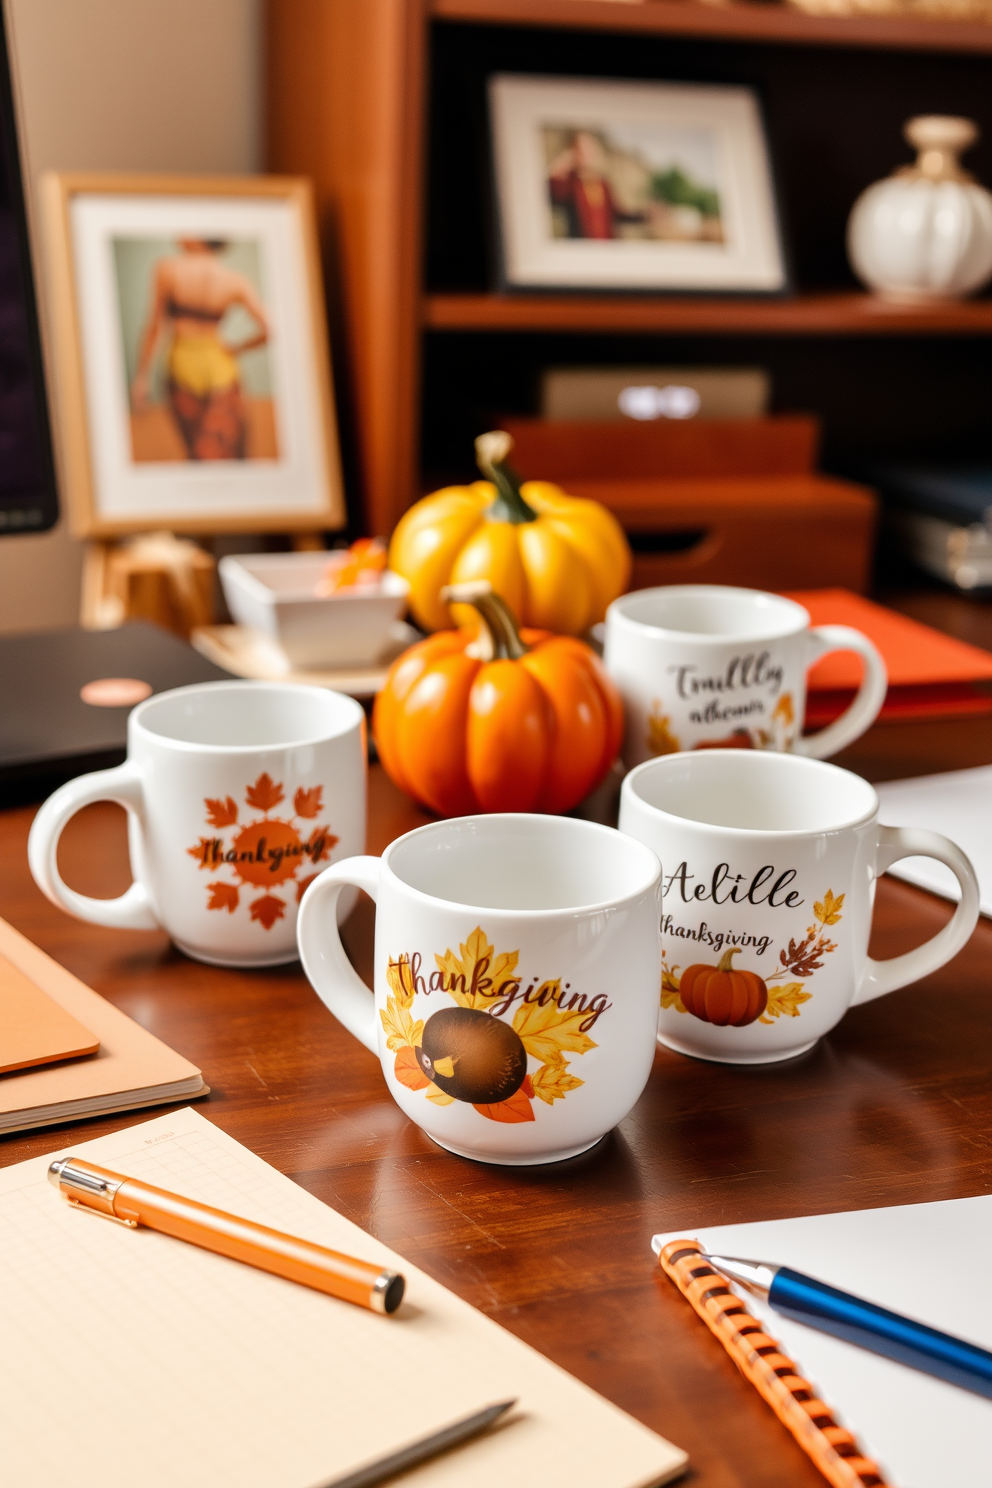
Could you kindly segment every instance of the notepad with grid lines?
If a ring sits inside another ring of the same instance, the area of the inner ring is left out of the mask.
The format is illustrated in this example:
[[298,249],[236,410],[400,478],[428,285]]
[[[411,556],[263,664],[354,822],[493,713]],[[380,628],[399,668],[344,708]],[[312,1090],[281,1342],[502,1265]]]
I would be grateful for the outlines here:
[[[645,1488],[678,1474],[686,1454],[636,1422],[258,1158],[189,1107],[95,1141],[79,1142],[0,1172],[0,1430],[4,1480],[23,1488],[45,1488],[71,1481],[74,1488],[228,1488],[315,1488],[500,1399],[518,1397],[520,1408],[506,1426],[406,1475],[403,1488],[504,1488],[507,1483],[539,1483],[545,1488]],[[137,1231],[71,1208],[46,1179],[48,1161],[71,1152],[156,1185],[404,1272],[407,1299],[389,1319],[140,1227]]]

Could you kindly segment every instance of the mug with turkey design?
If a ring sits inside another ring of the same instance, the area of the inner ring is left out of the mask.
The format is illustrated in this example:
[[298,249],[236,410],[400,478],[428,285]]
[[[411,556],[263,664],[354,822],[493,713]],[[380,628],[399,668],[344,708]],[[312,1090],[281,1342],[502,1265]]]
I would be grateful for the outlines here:
[[[648,1080],[654,1053],[660,971],[660,865],[654,851],[612,829],[582,820],[533,814],[492,814],[431,823],[395,840],[380,858],[358,857],[332,865],[308,887],[297,925],[301,960],[315,991],[344,1026],[380,1059],[389,1090],[404,1112],[441,1146],[461,1156],[502,1164],[538,1164],[574,1156],[594,1145],[631,1110]],[[337,928],[336,901],[348,885],[362,888],[377,902],[373,994],[359,978],[343,951]]]

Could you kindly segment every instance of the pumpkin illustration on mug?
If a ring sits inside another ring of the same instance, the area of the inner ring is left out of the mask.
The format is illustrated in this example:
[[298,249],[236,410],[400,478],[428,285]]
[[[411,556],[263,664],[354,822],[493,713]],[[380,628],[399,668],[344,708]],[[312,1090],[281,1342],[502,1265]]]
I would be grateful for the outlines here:
[[720,1026],[742,1027],[754,1022],[763,1014],[768,1002],[768,991],[765,981],[755,972],[734,968],[732,957],[739,952],[740,947],[731,947],[725,952],[717,966],[698,964],[691,965],[683,972],[678,988],[685,1010],[703,1021]]

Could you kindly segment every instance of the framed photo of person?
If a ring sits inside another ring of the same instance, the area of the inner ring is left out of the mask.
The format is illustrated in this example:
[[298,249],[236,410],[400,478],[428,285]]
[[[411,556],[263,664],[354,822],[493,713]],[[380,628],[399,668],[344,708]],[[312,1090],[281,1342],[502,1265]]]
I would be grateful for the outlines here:
[[789,287],[766,138],[756,94],[743,87],[496,74],[488,86],[503,283],[509,288],[649,291],[781,293]]
[[310,185],[297,179],[130,176],[58,173],[43,178],[42,193],[50,278],[55,384],[65,494],[73,529],[79,537],[110,538],[161,527],[182,532],[289,531],[337,529],[346,522],[320,266]]

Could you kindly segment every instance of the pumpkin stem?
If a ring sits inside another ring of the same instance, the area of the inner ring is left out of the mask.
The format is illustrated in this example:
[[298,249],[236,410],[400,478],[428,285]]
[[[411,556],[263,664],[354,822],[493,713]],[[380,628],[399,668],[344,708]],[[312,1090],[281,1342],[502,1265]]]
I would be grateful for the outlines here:
[[484,661],[508,659],[517,660],[527,653],[528,648],[521,640],[516,620],[510,607],[486,579],[445,586],[440,592],[440,599],[447,604],[467,604],[475,608],[482,622],[479,640],[473,644]]
[[480,470],[496,486],[496,497],[484,513],[488,520],[518,524],[528,523],[537,520],[537,513],[530,507],[521,494],[521,480],[507,462],[514,440],[506,431],[497,430],[478,436],[475,442],[476,459]]
[[725,972],[734,970],[732,958],[735,954],[739,953],[740,947],[731,947],[722,956],[718,964],[718,971]]

